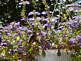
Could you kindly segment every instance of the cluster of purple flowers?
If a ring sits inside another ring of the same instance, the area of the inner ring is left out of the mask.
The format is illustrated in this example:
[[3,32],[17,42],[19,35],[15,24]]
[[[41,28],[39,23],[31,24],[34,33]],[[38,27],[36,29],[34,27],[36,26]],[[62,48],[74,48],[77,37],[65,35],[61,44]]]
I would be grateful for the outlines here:
[[[69,38],[69,35],[71,35],[76,32],[73,32],[74,29],[77,33],[77,31],[76,29],[79,29],[80,25],[80,21],[79,21],[75,19],[76,20],[71,20],[64,22],[59,22],[59,18],[58,17],[56,18],[48,18],[36,17],[32,17],[34,18],[33,21],[29,20],[27,20],[24,18],[20,20],[26,20],[26,24],[27,23],[29,24],[26,26],[21,25],[21,23],[19,22],[13,22],[8,25],[3,27],[3,28],[0,29],[0,47],[1,47],[0,51],[3,51],[4,49],[6,52],[7,53],[2,52],[5,56],[6,58],[8,53],[10,58],[12,54],[13,57],[15,57],[15,54],[19,55],[19,58],[22,59],[22,56],[27,56],[28,53],[28,57],[32,54],[38,54],[40,50],[45,50],[53,48],[57,49],[55,48],[58,48],[63,49],[67,47],[68,45],[71,49],[72,48],[76,46],[76,43],[81,49],[81,36],[79,35],[77,36],[76,34],[76,38]],[[55,27],[55,23],[57,23],[58,21],[58,29],[53,28]],[[68,40],[69,44],[67,43]],[[30,12],[29,16],[31,14]],[[7,51],[5,50],[6,49],[7,49]],[[66,39],[67,41],[65,41]],[[53,44],[54,42],[54,46]],[[38,49],[38,53],[37,51]],[[58,46],[60,47],[57,47]]]
[[[9,54],[9,58],[12,54],[13,58],[16,53],[21,56],[25,54],[25,55],[30,54],[31,56],[31,52],[33,55],[35,53],[36,55],[37,51],[36,53],[35,50],[36,52],[38,48],[38,50],[49,49],[50,48],[50,44],[49,41],[45,42],[43,41],[46,41],[46,37],[48,36],[48,33],[45,31],[41,29],[38,30],[38,27],[36,27],[37,25],[34,24],[34,27],[30,26],[32,27],[24,26],[23,27],[20,23],[20,22],[15,23],[17,22],[14,22],[10,23],[10,24],[6,26],[1,29],[0,30],[0,44],[1,50],[0,51],[5,50],[4,48],[3,50],[3,47],[7,49],[7,50],[6,53],[5,53],[3,53],[7,59],[7,54],[5,54],[8,53]],[[47,26],[45,27],[49,27],[49,25],[44,25],[44,27]],[[34,51],[34,52],[30,51],[32,50],[31,49]],[[43,42],[46,44],[41,43]],[[40,24],[39,26],[41,26]],[[36,28],[35,30],[35,26]],[[28,47],[29,46],[31,47]],[[21,58],[22,60],[22,57]]]
[[77,45],[80,49],[81,47],[81,35],[78,35],[74,38],[70,38],[69,42],[70,46],[68,46],[72,49],[73,48],[74,49]]
[[[78,35],[81,33],[78,33],[80,29],[81,25],[81,21],[80,16],[78,19],[77,17],[73,18],[70,20],[64,22],[58,21],[60,20],[59,17],[51,17],[51,12],[45,11],[41,12],[31,11],[33,12],[29,12],[27,16],[29,17],[26,18],[22,17],[20,22],[13,22],[4,27],[0,29],[0,51],[2,51],[0,55],[0,57],[10,58],[10,59],[18,61],[17,60],[17,59],[21,59],[23,61],[31,61],[32,57],[40,54],[41,49],[42,51],[53,48],[58,49],[58,48],[62,49],[66,49],[68,45],[68,49],[70,46],[71,50],[72,48],[73,50],[76,45],[80,47],[78,48],[81,48],[81,35]],[[19,4],[20,7],[23,4],[28,4],[29,6],[30,2],[29,1],[25,1],[24,3],[22,0]],[[22,20],[23,22],[24,20],[26,24],[25,26],[21,25]],[[29,60],[24,60],[24,59],[28,59]],[[75,38],[74,36],[75,34]],[[73,37],[70,37],[71,36]]]

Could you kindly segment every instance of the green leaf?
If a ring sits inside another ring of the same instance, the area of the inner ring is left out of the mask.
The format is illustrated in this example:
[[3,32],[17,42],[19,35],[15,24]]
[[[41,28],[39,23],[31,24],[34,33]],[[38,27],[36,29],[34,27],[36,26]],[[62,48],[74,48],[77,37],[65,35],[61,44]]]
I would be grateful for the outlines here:
[[13,56],[13,59],[18,60],[18,54],[16,52]]
[[18,35],[16,39],[17,41],[21,39],[20,38]]
[[81,50],[80,48],[80,52],[81,54]]
[[46,55],[45,51],[43,49],[42,51],[42,56],[45,57]]
[[8,49],[13,49],[13,46],[8,46]]
[[30,48],[29,51],[30,54],[32,54],[33,50],[33,48]]
[[23,41],[22,44],[22,46],[25,46],[26,45],[26,41]]

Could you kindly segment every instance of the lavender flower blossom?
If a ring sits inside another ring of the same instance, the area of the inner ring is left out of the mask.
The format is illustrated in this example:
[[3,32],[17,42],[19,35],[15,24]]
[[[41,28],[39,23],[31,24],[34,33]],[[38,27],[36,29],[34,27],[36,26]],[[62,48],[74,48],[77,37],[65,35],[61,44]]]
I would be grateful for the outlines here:
[[4,42],[3,43],[2,41],[1,46],[11,46],[10,42],[6,41]]
[[81,41],[81,35],[78,35],[77,37],[78,41]]
[[78,28],[79,27],[79,23],[72,23],[71,26],[73,28]]
[[17,39],[15,38],[19,35],[15,33],[13,36],[14,39]]
[[28,16],[33,15],[40,15],[40,13],[38,12],[30,12],[29,11]]
[[30,37],[33,35],[31,30],[27,30],[29,38]]
[[51,25],[49,24],[44,24],[44,28],[46,29],[51,27]]
[[65,27],[61,26],[60,25],[59,30],[63,30],[64,28]]
[[8,32],[6,32],[7,37],[8,36],[10,36],[12,35]]
[[60,33],[62,31],[60,30],[53,29],[53,32],[58,33]]
[[22,45],[22,40],[19,40],[18,43],[20,45]]
[[46,32],[42,31],[41,32],[41,36],[46,36],[48,34]]
[[56,23],[59,21],[59,18],[56,18],[51,21],[55,21],[53,22]]
[[10,48],[8,53],[12,55],[16,52],[15,51],[11,49]]
[[23,31],[28,29],[26,28],[28,27],[19,27],[19,30]]
[[22,18],[19,20],[23,21],[26,21],[26,18]]
[[42,14],[45,15],[49,13],[44,11],[40,14]]
[[41,20],[43,18],[37,17],[37,20]]
[[42,19],[48,22],[50,19],[48,18],[44,18],[46,19]]
[[32,18],[28,18],[29,21],[34,21],[36,19]]
[[23,53],[23,48],[21,47],[19,48],[18,49],[18,53],[21,54]]
[[78,45],[81,49],[81,43],[78,43]]
[[28,1],[23,1],[19,3],[19,5],[28,4],[29,6],[30,2]]
[[71,38],[69,41],[70,44],[72,44],[76,43],[76,39],[75,38]]
[[19,32],[18,35],[20,36],[24,33],[21,32]]
[[20,22],[16,22],[18,23],[15,23],[15,25],[20,26]]

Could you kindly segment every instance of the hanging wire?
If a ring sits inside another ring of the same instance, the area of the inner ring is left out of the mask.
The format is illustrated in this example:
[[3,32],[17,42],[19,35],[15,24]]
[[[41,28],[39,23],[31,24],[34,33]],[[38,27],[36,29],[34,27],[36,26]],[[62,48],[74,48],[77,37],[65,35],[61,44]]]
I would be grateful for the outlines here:
[[53,13],[54,15],[55,8],[58,3],[58,0],[56,0],[56,4],[54,6],[53,12],[51,18],[53,18]]

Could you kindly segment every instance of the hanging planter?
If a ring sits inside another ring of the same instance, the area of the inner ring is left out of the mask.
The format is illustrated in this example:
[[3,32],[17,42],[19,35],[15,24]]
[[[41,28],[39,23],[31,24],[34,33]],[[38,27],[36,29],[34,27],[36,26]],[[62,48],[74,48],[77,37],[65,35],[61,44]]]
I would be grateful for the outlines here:
[[72,60],[71,56],[72,52],[68,52],[68,54],[63,50],[59,51],[61,52],[61,55],[59,56],[57,55],[58,51],[59,50],[56,49],[52,50],[46,50],[45,53],[46,51],[46,56],[45,57],[41,56],[37,56],[36,59],[39,61],[72,61]]

